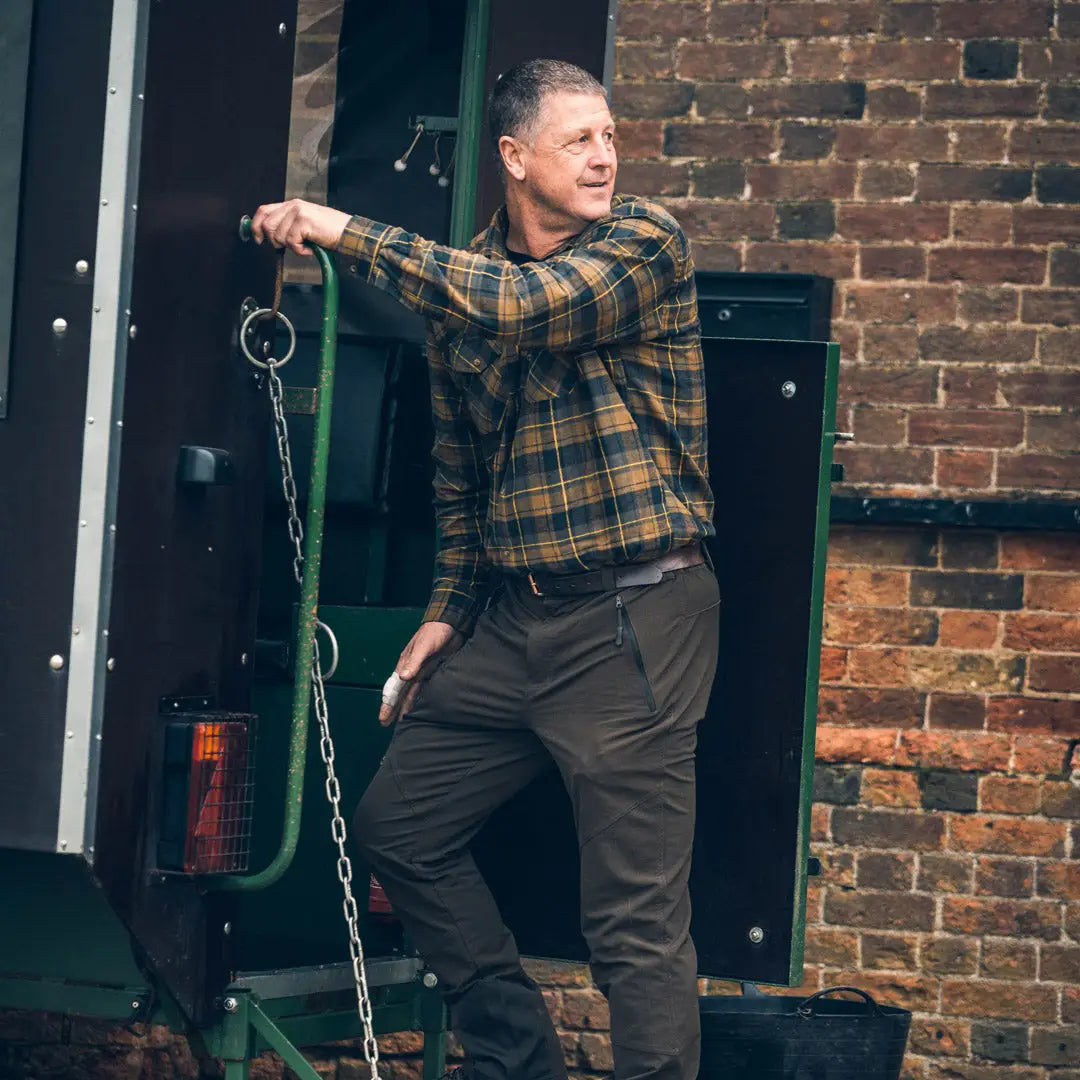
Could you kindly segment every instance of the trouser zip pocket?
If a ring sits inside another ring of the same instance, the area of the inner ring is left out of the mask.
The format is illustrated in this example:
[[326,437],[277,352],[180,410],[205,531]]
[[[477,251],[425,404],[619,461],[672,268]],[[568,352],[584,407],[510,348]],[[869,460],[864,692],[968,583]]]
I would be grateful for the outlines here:
[[656,702],[650,679],[646,670],[639,642],[629,614],[626,610],[621,594],[616,594],[615,600],[616,612],[616,626],[615,643],[617,647],[622,647],[624,636],[628,639],[633,657],[644,687],[647,702],[650,712],[656,712]]

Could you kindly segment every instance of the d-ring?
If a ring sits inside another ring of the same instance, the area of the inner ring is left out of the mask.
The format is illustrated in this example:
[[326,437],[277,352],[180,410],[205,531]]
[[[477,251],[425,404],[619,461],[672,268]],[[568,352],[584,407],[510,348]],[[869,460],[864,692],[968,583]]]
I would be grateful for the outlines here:
[[332,678],[336,671],[339,663],[339,647],[337,639],[330,627],[321,621],[317,621],[316,625],[317,629],[322,629],[326,634],[330,641],[332,652],[331,665],[329,671],[323,673],[320,668],[320,678],[324,681],[328,681]]
[[249,350],[246,339],[247,334],[253,321],[257,319],[262,320],[265,316],[275,314],[271,308],[259,308],[250,312],[246,317],[240,327],[240,346],[246,358],[254,365],[263,369],[267,369],[272,366],[278,368],[284,366],[294,355],[296,343],[296,333],[292,323],[284,313],[279,310],[276,314],[277,318],[284,324],[289,334],[290,341],[288,349],[285,355],[282,359],[274,361],[273,365],[256,359]]

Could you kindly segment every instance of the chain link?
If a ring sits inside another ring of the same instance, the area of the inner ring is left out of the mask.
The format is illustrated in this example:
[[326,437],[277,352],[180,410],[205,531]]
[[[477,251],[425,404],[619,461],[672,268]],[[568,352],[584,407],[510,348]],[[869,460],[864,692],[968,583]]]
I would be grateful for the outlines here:
[[[322,673],[318,642],[316,637],[311,670],[313,696],[320,737],[320,750],[327,774],[325,789],[332,812],[331,835],[338,849],[337,874],[343,890],[343,910],[349,933],[350,955],[364,1040],[364,1055],[372,1080],[380,1080],[378,1068],[379,1051],[373,1028],[373,1009],[366,977],[365,959],[359,929],[359,910],[353,891],[352,865],[346,851],[347,830],[340,808],[341,791],[335,768],[335,752],[329,725],[329,713]],[[268,386],[271,399],[284,496],[288,509],[288,533],[294,549],[293,568],[297,585],[302,584],[304,530],[298,511],[298,501],[283,400],[283,386],[275,370],[275,361],[268,359]]]

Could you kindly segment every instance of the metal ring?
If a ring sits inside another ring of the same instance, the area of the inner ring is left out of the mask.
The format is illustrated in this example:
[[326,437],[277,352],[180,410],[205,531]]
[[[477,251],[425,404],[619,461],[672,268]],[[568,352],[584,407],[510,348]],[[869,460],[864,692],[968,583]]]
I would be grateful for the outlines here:
[[331,665],[329,671],[325,673],[320,670],[320,678],[324,681],[328,681],[333,677],[338,667],[340,655],[338,642],[333,632],[329,626],[321,621],[317,621],[316,628],[324,630],[331,643],[332,653]]
[[276,368],[286,365],[294,354],[296,343],[296,333],[292,323],[284,313],[279,310],[276,314],[277,318],[283,323],[288,331],[290,339],[289,347],[284,357],[272,364],[258,360],[252,354],[247,346],[246,337],[252,322],[265,316],[274,314],[272,308],[257,308],[248,314],[241,325],[240,332],[240,346],[246,358],[254,365],[265,370],[272,366]]

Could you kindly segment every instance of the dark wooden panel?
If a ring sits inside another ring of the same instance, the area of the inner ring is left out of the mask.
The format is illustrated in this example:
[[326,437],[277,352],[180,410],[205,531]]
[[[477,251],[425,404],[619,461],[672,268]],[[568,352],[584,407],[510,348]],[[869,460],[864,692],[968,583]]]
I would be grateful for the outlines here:
[[[37,0],[31,48],[15,288],[8,416],[0,422],[0,671],[4,695],[0,715],[0,846],[55,851],[67,684],[66,670],[52,671],[48,662],[52,654],[68,655],[91,308],[92,272],[80,277],[74,267],[81,258],[93,268],[111,8],[109,0],[90,0],[73,6],[65,0]],[[55,336],[51,324],[58,317],[68,320],[67,334]]]
[[[222,709],[247,711],[251,668],[240,659],[253,648],[268,403],[250,368],[235,352],[235,334],[242,300],[247,294],[269,301],[274,263],[268,250],[238,242],[239,217],[283,196],[296,8],[289,0],[235,0],[230,4],[194,1],[151,5],[131,317],[138,328],[127,359],[110,644],[118,666],[108,682],[104,720],[95,866],[109,896],[182,1006],[196,1016],[205,1008],[207,985],[221,980],[224,968],[222,897],[205,899],[192,882],[149,880],[160,764],[156,757],[159,700],[165,695],[207,695]],[[184,444],[219,447],[233,456],[232,484],[203,488],[177,486],[178,449]]]

